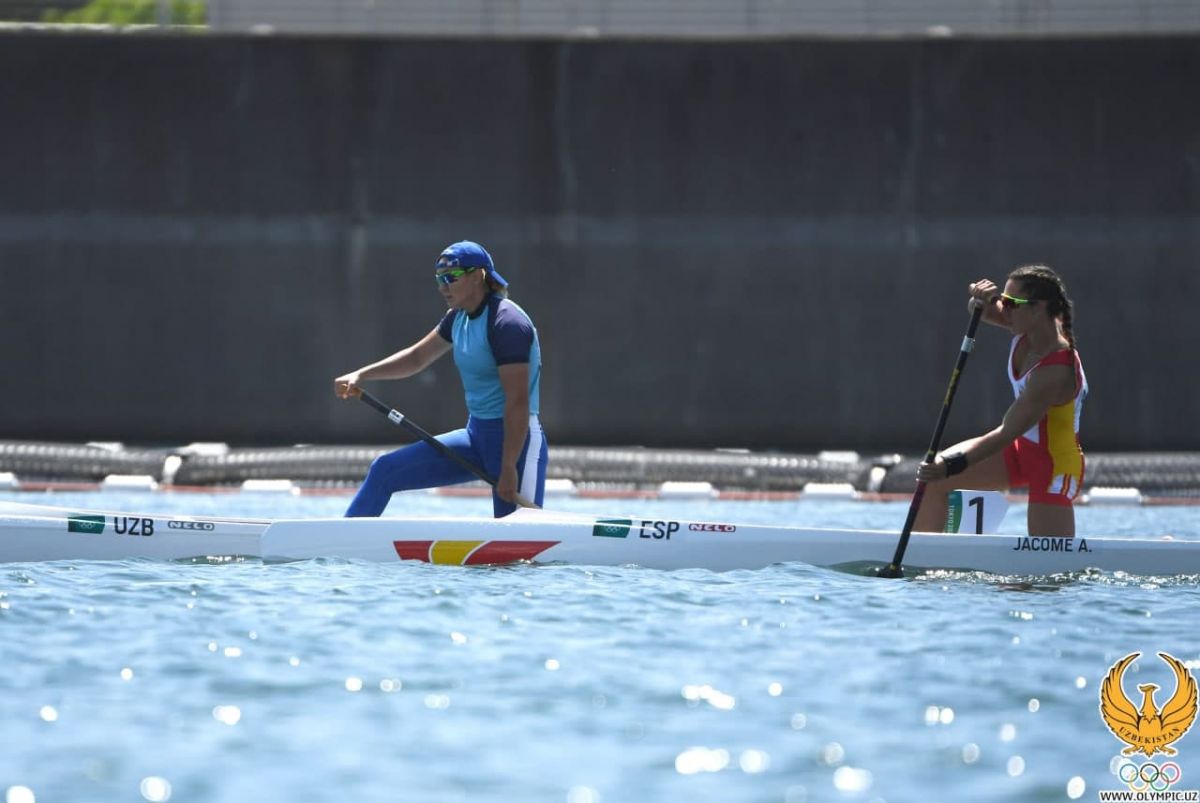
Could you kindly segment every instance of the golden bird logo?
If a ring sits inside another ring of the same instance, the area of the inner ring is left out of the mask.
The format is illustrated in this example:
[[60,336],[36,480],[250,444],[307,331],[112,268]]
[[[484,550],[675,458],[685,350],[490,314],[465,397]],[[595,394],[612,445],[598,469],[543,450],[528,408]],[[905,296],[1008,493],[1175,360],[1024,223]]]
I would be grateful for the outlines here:
[[1140,709],[1126,696],[1122,684],[1123,675],[1130,664],[1140,656],[1141,652],[1134,652],[1117,661],[1109,670],[1102,684],[1100,694],[1100,712],[1110,731],[1128,746],[1121,751],[1126,756],[1142,752],[1148,757],[1157,752],[1170,756],[1178,754],[1170,745],[1184,736],[1191,727],[1197,715],[1198,702],[1196,681],[1183,663],[1167,653],[1159,652],[1158,656],[1169,666],[1175,675],[1176,687],[1171,697],[1160,709],[1155,706],[1154,693],[1161,687],[1152,683],[1139,684],[1137,688],[1143,695]]

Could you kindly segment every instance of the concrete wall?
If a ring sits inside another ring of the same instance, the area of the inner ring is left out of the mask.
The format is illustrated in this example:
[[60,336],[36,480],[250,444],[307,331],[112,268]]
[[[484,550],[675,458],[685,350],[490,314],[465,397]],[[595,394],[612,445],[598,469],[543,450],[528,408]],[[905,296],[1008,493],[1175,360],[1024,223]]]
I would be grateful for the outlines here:
[[219,31],[245,31],[266,25],[279,32],[363,34],[426,34],[460,36],[567,35],[706,37],[772,37],[796,35],[873,36],[944,34],[1019,36],[1098,34],[1174,34],[1200,31],[1200,7],[1192,0],[901,0],[597,0],[371,0],[208,0],[209,24]]
[[[1032,260],[1061,269],[1078,303],[1076,331],[1093,390],[1085,412],[1085,446],[1095,449],[1199,449],[1197,259],[1200,254],[1200,38],[1087,40],[695,43],[7,35],[0,38],[0,348],[6,380],[0,438],[117,439],[144,443],[220,439],[238,443],[379,441],[401,435],[364,406],[332,398],[331,377],[404,346],[431,330],[442,310],[430,276],[439,249],[464,236],[487,244],[541,331],[544,351],[543,416],[553,443],[924,450],[965,325],[965,285]],[[962,437],[996,424],[1012,395],[1002,372],[1007,336],[991,329],[971,359],[946,438]],[[465,410],[450,361],[419,378],[380,386],[379,393],[431,430],[457,426]]]

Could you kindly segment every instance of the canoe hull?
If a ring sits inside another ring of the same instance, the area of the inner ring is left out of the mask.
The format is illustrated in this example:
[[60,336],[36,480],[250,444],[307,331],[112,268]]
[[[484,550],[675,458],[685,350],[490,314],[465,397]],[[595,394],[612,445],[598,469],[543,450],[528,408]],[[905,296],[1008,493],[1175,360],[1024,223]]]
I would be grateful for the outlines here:
[[[477,518],[253,520],[74,510],[8,503],[0,505],[0,562],[57,560],[176,559],[210,556],[245,556],[277,561],[330,557],[389,562],[407,560],[446,565],[473,566],[527,562],[587,565],[634,565],[657,569],[701,568],[718,571],[761,568],[772,564],[795,562],[862,572],[889,562],[899,537],[896,532],[740,525],[720,522],[597,516],[522,510],[504,519]],[[912,535],[905,559],[905,568],[970,570],[1011,575],[1044,575],[1095,569],[1145,575],[1200,575],[1200,541],[1135,538],[917,534]]]
[[68,509],[5,502],[0,508],[0,562],[18,562],[60,560],[111,560],[141,558],[170,560],[212,556],[238,556],[259,557],[261,553],[261,535],[269,525],[268,521]]
[[[570,516],[533,511],[520,511],[504,520],[478,519],[375,519],[344,527],[318,520],[275,522],[263,535],[263,557],[269,560],[291,560],[330,555],[376,561],[416,560],[447,565],[488,565],[523,560],[585,565],[635,565],[658,569],[702,568],[719,571],[762,568],[771,564],[793,562],[861,571],[890,562],[899,536],[896,532],[737,525],[711,522]],[[977,570],[1001,574],[1040,575],[1096,569],[1152,575],[1200,574],[1200,542],[1086,537],[1033,538],[1004,535],[917,534],[912,535],[906,555],[906,568]]]

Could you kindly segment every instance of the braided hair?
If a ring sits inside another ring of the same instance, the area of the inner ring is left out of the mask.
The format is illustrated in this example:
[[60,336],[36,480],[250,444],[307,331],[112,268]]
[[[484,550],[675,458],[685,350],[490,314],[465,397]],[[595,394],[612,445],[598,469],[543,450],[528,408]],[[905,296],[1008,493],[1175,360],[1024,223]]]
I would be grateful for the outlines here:
[[1026,297],[1032,300],[1045,300],[1050,315],[1061,320],[1063,331],[1074,357],[1076,350],[1076,341],[1073,332],[1073,303],[1067,294],[1065,284],[1060,276],[1050,267],[1043,265],[1025,265],[1017,268],[1010,273],[1008,278],[1019,282]]

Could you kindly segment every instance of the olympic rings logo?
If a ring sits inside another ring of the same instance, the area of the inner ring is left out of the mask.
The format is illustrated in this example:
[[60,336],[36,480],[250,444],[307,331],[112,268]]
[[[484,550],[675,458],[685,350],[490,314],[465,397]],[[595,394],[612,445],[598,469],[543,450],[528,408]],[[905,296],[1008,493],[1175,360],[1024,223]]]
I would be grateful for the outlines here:
[[1137,792],[1146,791],[1163,792],[1181,779],[1182,773],[1181,768],[1174,762],[1168,762],[1160,766],[1152,762],[1147,762],[1140,765],[1127,761],[1119,766],[1117,774],[1121,781],[1125,783],[1131,791]]

